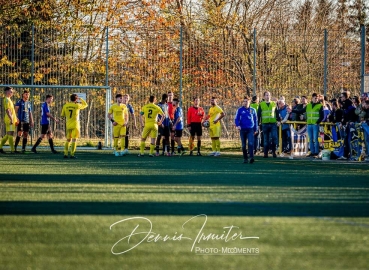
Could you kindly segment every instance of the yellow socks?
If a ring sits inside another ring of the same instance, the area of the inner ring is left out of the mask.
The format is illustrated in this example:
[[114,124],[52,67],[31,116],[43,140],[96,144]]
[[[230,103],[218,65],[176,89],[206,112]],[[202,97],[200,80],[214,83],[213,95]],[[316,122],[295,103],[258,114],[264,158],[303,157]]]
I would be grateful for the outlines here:
[[113,146],[115,151],[118,151],[118,142],[119,138],[114,138],[113,142]]
[[154,154],[155,146],[156,145],[150,144],[150,155],[153,155]]
[[125,137],[121,137],[120,140],[121,150],[122,152],[125,148]]
[[68,156],[69,146],[70,146],[70,142],[66,141],[68,142],[65,142],[64,149],[64,155],[67,156]]
[[2,149],[2,148],[8,139],[8,135],[5,135],[2,139],[0,145],[0,149]]
[[141,142],[140,147],[140,154],[142,154],[143,156],[145,147],[145,142]]
[[76,151],[76,142],[72,142],[71,145],[71,156],[74,156]]
[[13,136],[9,135],[8,134],[8,138],[11,152],[14,152],[14,140]]
[[212,144],[212,151],[215,152],[216,152],[216,140],[213,139],[211,140]]
[[216,151],[219,152],[220,152],[220,139],[217,139],[216,142]]

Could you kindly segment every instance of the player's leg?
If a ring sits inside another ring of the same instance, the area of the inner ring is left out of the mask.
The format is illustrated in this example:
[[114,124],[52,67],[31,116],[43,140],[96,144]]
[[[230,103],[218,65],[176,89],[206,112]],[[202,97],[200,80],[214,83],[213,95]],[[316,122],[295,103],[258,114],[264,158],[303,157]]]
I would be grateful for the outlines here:
[[14,145],[15,151],[15,153],[18,153],[17,148],[19,144],[21,138],[23,134],[23,123],[19,123],[17,127],[17,134]]
[[215,156],[219,156],[220,154],[220,141],[221,131],[221,127],[222,126],[219,125],[215,126],[214,132],[215,140],[216,152]]
[[46,126],[48,126],[47,133],[46,133],[48,137],[48,140],[51,151],[54,154],[59,154],[57,153],[59,152],[54,149],[53,134],[49,125]]
[[155,142],[157,138],[158,134],[158,130],[157,125],[156,127],[155,125],[151,127],[150,134],[151,139],[150,150],[149,156],[152,157],[154,156],[155,144]]
[[149,136],[150,132],[151,131],[149,126],[145,126],[143,129],[142,135],[141,137],[140,152],[139,156],[143,156],[144,155],[145,143],[147,137]]
[[175,144],[174,132],[172,128],[173,128],[173,124],[172,121],[169,127],[170,135],[170,140],[171,152],[172,156],[174,154]]
[[163,146],[163,150],[165,155],[170,155],[170,151],[169,147],[170,137],[171,136],[169,128],[171,127],[168,126],[166,127],[164,127],[164,135]]
[[29,123],[24,123],[23,126],[23,131],[22,148],[22,153],[24,153],[26,149],[27,141],[30,128],[30,127]]
[[68,129],[67,132],[66,137],[67,139],[64,146],[64,158],[68,158],[69,153],[69,149],[71,142],[73,129]]
[[127,153],[126,144],[125,146],[126,138],[126,126],[123,126],[120,131],[120,138],[121,150],[120,155],[122,156],[126,154]]
[[189,147],[190,155],[193,155],[193,151],[195,146],[194,147],[195,132],[192,122],[190,125],[189,132],[190,130],[189,143]]
[[182,155],[186,153],[186,152],[181,141],[181,139],[183,134],[183,130],[176,130],[175,133],[175,138],[177,139],[177,143],[178,153]]
[[33,153],[37,153],[37,150],[36,149],[40,144],[45,137],[46,136],[49,125],[48,124],[46,125],[41,125],[41,134],[40,136],[35,143],[31,149],[31,150]]
[[16,126],[12,125],[11,129],[13,129],[13,131],[9,131],[8,134],[8,139],[11,152],[12,153],[14,153],[15,149],[14,148],[14,139],[15,127]]
[[[161,127],[158,127],[158,135],[156,139],[156,148],[155,146],[156,151],[156,155],[158,156],[160,151],[160,145],[162,136],[164,136],[164,131],[163,127],[159,126]],[[163,154],[164,152],[164,147],[163,149]]]
[[2,148],[3,148],[4,144],[8,141],[9,141],[9,145],[10,147],[11,153],[14,153],[14,140],[13,138],[15,130],[16,129],[14,124],[10,125],[11,124],[6,123],[6,134],[3,138],[0,143],[0,153],[6,154],[5,153]]
[[120,131],[122,127],[123,126],[116,124],[118,125],[113,126],[113,142],[114,154],[115,156],[119,156],[118,143],[119,143]]
[[[120,156],[119,148],[120,134],[120,133],[122,126],[118,124],[114,126],[113,127],[113,146],[114,152],[113,152],[115,156]],[[122,148],[121,150],[123,150]]]
[[124,153],[128,154],[129,142],[129,133],[130,129],[127,125],[126,127],[126,131],[125,140],[125,148],[126,152]]
[[1,140],[0,145],[0,153],[5,154],[5,150],[4,152],[3,147],[4,146],[8,139],[8,134],[6,133]]
[[77,128],[75,128],[72,133],[72,137],[71,150],[71,158],[75,158],[76,147],[77,145],[77,140],[80,136],[80,130]]
[[196,126],[195,134],[197,134],[197,155],[200,156],[201,156],[201,142],[202,132],[202,128],[201,123],[197,123]]

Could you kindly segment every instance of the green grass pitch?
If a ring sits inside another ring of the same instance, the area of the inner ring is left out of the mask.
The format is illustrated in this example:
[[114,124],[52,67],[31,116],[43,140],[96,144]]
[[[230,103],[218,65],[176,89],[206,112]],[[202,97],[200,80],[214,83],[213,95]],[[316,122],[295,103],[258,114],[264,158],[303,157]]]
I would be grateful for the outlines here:
[[77,151],[78,160],[63,159],[61,154],[53,155],[48,152],[22,155],[0,155],[0,186],[0,269],[222,269],[368,269],[369,247],[369,164],[361,163],[327,162],[306,160],[268,159],[256,158],[255,164],[243,164],[241,154],[237,152],[226,153],[219,157],[196,156],[170,157],[138,157],[135,151],[124,157],[114,157],[110,151]]

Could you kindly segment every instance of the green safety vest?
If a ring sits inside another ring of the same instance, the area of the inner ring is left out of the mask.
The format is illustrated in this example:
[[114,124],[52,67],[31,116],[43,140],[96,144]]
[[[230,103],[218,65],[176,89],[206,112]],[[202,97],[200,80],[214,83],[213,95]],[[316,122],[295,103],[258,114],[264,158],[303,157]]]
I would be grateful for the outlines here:
[[261,110],[262,124],[272,123],[276,123],[276,118],[275,113],[276,109],[276,105],[275,103],[271,101],[268,106],[266,102],[264,101],[260,103]]
[[309,103],[306,108],[307,125],[308,124],[316,124],[319,118],[319,112],[322,106],[322,104],[315,104],[314,108],[312,105],[312,103]]
[[255,109],[257,113],[259,106],[259,104],[257,103],[251,103],[250,106],[251,107]]

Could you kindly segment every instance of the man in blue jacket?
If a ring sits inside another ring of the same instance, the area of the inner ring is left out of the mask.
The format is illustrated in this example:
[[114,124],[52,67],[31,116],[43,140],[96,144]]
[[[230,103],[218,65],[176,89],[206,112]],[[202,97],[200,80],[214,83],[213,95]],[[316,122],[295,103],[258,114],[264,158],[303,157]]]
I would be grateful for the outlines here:
[[[240,135],[242,146],[243,156],[244,160],[243,163],[248,163],[248,153],[250,154],[250,163],[254,163],[254,154],[253,150],[254,146],[254,135],[257,131],[258,124],[257,121],[257,113],[255,109],[250,107],[250,98],[246,96],[243,101],[242,106],[237,110],[235,118],[235,122],[236,128],[240,131]],[[248,151],[246,149],[246,142],[248,142]]]

